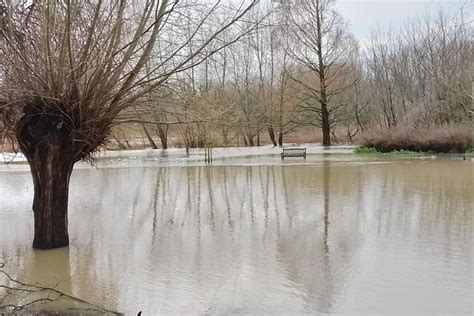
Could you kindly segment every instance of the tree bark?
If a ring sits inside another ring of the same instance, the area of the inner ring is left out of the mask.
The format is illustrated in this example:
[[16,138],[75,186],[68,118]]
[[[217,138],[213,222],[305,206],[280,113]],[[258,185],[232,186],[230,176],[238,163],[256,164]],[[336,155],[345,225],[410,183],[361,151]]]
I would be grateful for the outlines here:
[[146,136],[149,143],[153,150],[154,149],[158,149],[157,145],[156,144],[150,134],[145,125],[142,125],[143,128]]
[[275,134],[274,130],[272,126],[269,126],[268,129],[269,136],[272,142],[273,146],[277,147],[276,137],[275,139]]
[[226,127],[223,127],[222,130],[223,145],[225,148],[228,144],[229,143],[228,138],[228,131]]
[[157,124],[157,129],[160,140],[162,147],[162,149],[168,149],[168,140],[167,138],[168,134],[168,130],[169,126],[167,125],[166,124],[164,128],[161,124]]
[[42,154],[37,155],[30,164],[34,185],[34,198],[33,207],[35,226],[35,231],[33,244],[33,248],[38,249],[50,249],[64,247],[69,245],[68,226],[68,204],[69,182],[73,167],[72,162],[62,158],[60,147],[55,144],[51,144]]
[[330,146],[331,144],[330,129],[329,114],[326,103],[321,103],[321,108],[322,112],[321,119],[323,136],[323,140],[322,144],[325,146]]
[[278,141],[278,145],[281,147],[283,147],[283,133],[281,130],[279,133]]
[[32,207],[34,214],[34,234],[33,249],[50,249],[64,247],[69,245],[68,226],[68,204],[69,182],[73,167],[79,156],[74,154],[74,146],[70,132],[58,116],[43,113],[31,115],[27,114],[19,121],[17,128],[17,137],[21,149],[28,161],[34,184],[34,198]]
[[164,137],[160,137],[161,145],[162,145],[162,149],[164,150],[168,149],[168,145],[167,138],[165,135]]
[[254,147],[255,146],[254,139],[253,140],[254,136],[250,135],[247,136],[248,145],[252,147]]

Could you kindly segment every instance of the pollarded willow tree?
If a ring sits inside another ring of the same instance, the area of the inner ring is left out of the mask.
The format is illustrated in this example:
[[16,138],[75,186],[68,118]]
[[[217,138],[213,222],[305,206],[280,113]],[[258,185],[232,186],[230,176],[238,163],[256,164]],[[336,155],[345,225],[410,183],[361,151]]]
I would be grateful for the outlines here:
[[[69,181],[75,162],[89,158],[108,138],[112,127],[132,118],[135,101],[164,85],[171,76],[200,63],[213,53],[237,40],[247,32],[239,23],[258,0],[236,2],[189,0],[144,0],[140,1],[120,0],[101,1],[97,0],[40,0],[36,1],[0,0],[0,107],[3,123],[15,137],[30,166],[34,185],[34,199],[33,204],[35,232],[33,246],[39,250],[68,246],[68,193]],[[236,24],[241,31],[224,43],[219,35]],[[213,50],[205,50],[212,44]],[[180,27],[185,24],[187,32]]]

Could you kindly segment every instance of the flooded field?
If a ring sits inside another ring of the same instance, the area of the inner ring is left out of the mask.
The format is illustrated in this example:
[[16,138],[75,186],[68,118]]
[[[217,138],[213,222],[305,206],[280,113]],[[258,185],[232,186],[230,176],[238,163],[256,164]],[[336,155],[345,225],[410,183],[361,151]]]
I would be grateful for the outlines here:
[[11,275],[21,280],[55,287],[91,302],[129,314],[143,311],[144,315],[179,313],[230,314],[252,313],[315,314],[321,313],[352,314],[473,314],[473,247],[474,163],[457,159],[397,159],[363,158],[335,152],[308,156],[308,160],[288,159],[282,162],[277,155],[216,160],[213,166],[166,157],[143,157],[139,159],[103,160],[94,168],[81,164],[73,173],[70,190],[69,222],[71,243],[70,248],[46,252],[33,250],[32,181],[26,165],[0,166],[0,260]]

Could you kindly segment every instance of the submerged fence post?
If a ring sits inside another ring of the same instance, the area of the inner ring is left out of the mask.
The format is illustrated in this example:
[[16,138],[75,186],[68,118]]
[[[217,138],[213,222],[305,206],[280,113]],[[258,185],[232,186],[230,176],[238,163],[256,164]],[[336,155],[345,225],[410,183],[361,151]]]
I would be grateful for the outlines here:
[[212,148],[210,147],[205,147],[205,163],[210,163],[208,164],[212,163],[213,159],[212,152]]

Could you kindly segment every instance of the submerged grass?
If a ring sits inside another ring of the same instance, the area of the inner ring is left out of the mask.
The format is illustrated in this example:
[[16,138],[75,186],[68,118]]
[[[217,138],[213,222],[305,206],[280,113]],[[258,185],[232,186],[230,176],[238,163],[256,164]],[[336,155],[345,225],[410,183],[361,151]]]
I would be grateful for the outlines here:
[[362,146],[360,146],[355,149],[354,148],[354,153],[357,154],[363,154],[361,155],[368,154],[376,154],[381,153],[374,148]]

